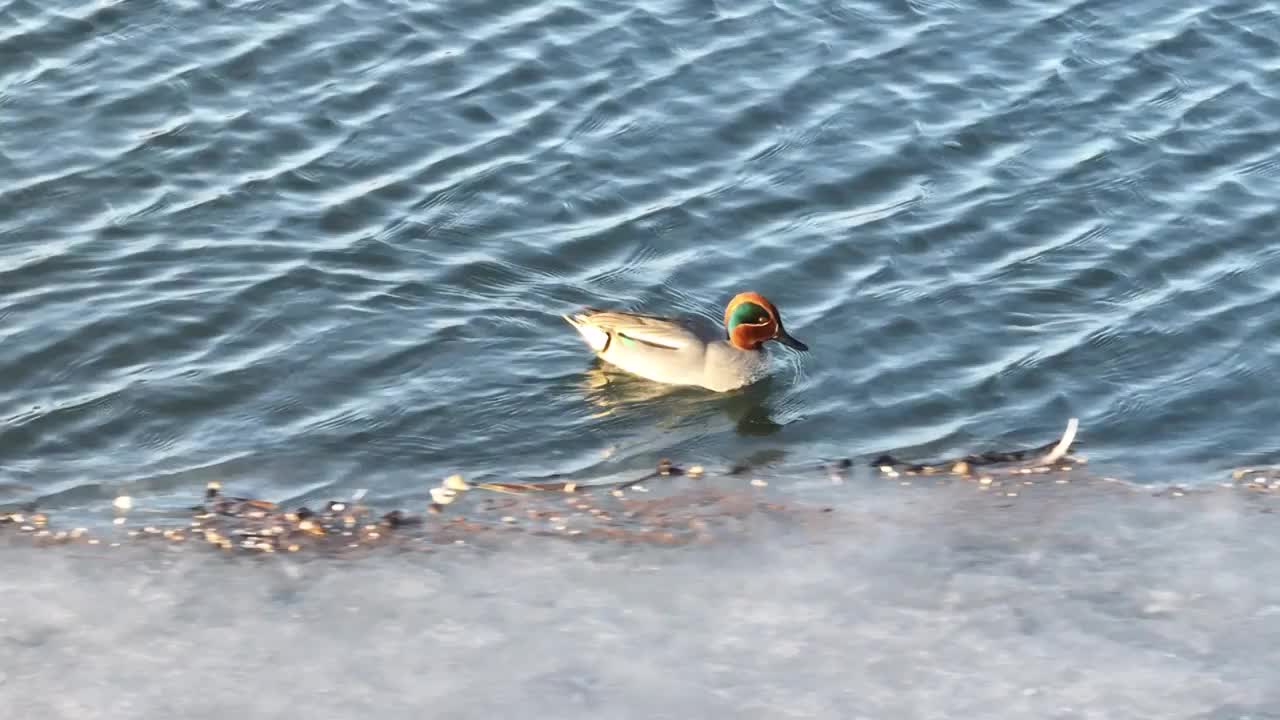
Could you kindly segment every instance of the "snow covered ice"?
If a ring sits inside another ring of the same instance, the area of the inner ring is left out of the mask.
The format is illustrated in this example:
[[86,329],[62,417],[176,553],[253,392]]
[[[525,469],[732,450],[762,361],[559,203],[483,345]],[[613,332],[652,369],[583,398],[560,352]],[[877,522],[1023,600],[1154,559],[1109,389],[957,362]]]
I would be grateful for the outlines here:
[[479,718],[508,717],[607,718],[1268,718],[1280,709],[1280,543],[1272,495],[1217,488],[1182,496],[1104,484],[1039,485],[1008,493],[977,490],[972,483],[903,487],[887,482],[864,492],[826,492],[832,511],[796,520],[745,521],[707,543],[668,548],[515,534],[502,542],[436,546],[418,553],[386,549],[351,559],[297,555],[227,556],[207,547],[154,545],[38,548],[12,543],[0,550],[0,703],[13,718]]

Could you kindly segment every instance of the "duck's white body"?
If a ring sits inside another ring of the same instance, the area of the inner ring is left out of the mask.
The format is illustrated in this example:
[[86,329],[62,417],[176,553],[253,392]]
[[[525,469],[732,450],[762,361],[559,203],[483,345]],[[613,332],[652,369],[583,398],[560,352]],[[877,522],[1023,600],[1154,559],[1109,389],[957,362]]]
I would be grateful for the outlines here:
[[726,392],[752,383],[764,376],[768,369],[768,354],[762,349],[741,349],[728,342],[725,331],[700,318],[674,318],[589,308],[580,313],[564,316],[578,331],[594,352],[603,360],[625,371],[663,384],[700,386],[716,392]]

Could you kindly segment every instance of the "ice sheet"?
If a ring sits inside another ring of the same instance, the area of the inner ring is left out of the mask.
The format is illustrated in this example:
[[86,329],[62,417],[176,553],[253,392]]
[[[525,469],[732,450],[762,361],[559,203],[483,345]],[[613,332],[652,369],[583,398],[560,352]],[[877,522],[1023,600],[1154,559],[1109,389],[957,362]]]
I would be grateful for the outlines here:
[[0,551],[0,703],[13,718],[494,718],[1253,718],[1274,717],[1280,696],[1280,541],[1272,496],[1222,488],[1182,496],[1101,484],[1030,486],[1015,496],[954,484],[840,492],[831,512],[740,521],[704,543],[679,547],[580,541],[515,533],[495,541],[378,551],[356,558],[226,555],[206,546],[127,543],[123,546],[36,548],[14,544]]

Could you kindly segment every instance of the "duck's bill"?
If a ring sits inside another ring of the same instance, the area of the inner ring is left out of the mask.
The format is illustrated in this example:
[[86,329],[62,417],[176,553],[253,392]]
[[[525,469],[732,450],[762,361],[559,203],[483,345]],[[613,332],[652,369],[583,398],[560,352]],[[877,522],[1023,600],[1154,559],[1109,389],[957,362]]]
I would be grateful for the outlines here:
[[798,351],[808,351],[809,349],[807,345],[791,336],[780,327],[774,339],[783,344]]

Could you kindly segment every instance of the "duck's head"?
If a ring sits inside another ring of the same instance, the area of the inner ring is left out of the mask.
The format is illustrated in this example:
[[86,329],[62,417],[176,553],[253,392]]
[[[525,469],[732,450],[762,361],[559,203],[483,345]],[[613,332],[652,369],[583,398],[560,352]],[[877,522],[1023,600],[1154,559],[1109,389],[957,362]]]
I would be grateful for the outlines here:
[[789,335],[784,329],[779,312],[773,304],[756,292],[744,292],[735,296],[726,307],[724,319],[730,342],[737,348],[747,350],[755,350],[760,348],[764,342],[775,340],[796,350],[807,351],[808,347],[803,343]]

